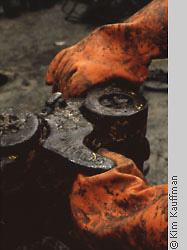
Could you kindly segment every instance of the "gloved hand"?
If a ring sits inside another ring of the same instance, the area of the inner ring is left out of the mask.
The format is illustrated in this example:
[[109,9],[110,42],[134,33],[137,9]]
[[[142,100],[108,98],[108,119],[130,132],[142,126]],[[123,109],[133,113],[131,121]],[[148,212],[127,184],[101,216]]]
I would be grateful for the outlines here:
[[167,230],[168,224],[167,217],[168,185],[162,185],[151,187],[147,182],[142,174],[136,167],[133,161],[121,155],[108,151],[104,149],[100,149],[99,153],[104,156],[116,161],[117,166],[108,172],[90,177],[86,177],[80,174],[74,183],[70,197],[70,203],[73,219],[75,226],[75,233],[81,242],[84,242],[86,249],[105,250],[121,249],[128,250],[136,249],[141,250],[149,249],[156,250],[167,249]]
[[46,83],[53,86],[53,90],[62,92],[64,98],[71,96],[79,95],[87,89],[96,84],[105,82],[112,79],[121,78],[134,83],[141,83],[148,77],[148,66],[152,58],[164,56],[167,49],[167,0],[155,0],[146,7],[133,16],[125,23],[114,24],[105,25],[98,28],[80,42],[71,47],[62,50],[54,59],[51,63],[47,75]]

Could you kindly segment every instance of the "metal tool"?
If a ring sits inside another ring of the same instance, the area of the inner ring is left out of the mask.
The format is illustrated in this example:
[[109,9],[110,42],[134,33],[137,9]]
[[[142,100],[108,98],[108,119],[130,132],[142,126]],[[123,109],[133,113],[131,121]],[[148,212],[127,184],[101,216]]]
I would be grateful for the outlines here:
[[[47,166],[54,169],[59,167],[59,171],[69,172],[70,176],[74,173],[83,173],[91,175],[103,172],[109,170],[115,166],[115,162],[96,153],[99,148],[103,147],[122,154],[134,160],[138,167],[142,172],[144,161],[148,159],[150,153],[149,144],[145,136],[146,132],[147,116],[148,106],[144,97],[134,92],[122,89],[113,85],[106,88],[98,88],[89,92],[86,98],[71,98],[65,101],[59,92],[53,94],[47,102],[43,111],[38,114],[38,118],[32,113],[15,109],[4,109],[0,110],[0,115],[1,151],[3,155],[1,163],[1,170],[5,173],[8,166],[14,162],[21,168],[27,162],[28,154],[34,149],[38,157],[35,161],[35,165],[45,165],[42,161],[47,162]],[[51,157],[53,160],[52,165],[51,163]],[[10,178],[5,177],[6,181]]]

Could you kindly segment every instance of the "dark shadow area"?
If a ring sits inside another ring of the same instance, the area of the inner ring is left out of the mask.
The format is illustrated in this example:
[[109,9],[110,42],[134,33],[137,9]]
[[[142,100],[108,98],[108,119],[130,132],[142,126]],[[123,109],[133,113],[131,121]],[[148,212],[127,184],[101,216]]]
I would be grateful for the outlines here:
[[[101,25],[105,24],[110,23],[122,22],[122,20],[127,18],[143,7],[151,1],[149,0],[138,1],[126,0],[128,1],[120,0],[95,0],[97,1],[89,0],[88,1],[82,0],[76,0],[68,1],[70,0],[66,0],[62,1],[62,9],[66,15],[65,19],[71,22],[77,22],[90,24],[95,25]],[[84,10],[80,10],[80,6],[84,6]]]
[[7,83],[9,79],[8,76],[4,75],[6,74],[0,73],[0,87]]

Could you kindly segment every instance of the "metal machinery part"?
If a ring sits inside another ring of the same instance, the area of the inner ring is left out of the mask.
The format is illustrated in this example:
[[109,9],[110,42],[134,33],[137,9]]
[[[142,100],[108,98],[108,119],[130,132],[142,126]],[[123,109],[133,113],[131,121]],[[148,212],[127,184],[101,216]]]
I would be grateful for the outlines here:
[[107,158],[101,156],[95,153],[88,148],[84,145],[84,141],[85,137],[91,133],[93,129],[93,125],[85,119],[81,113],[80,109],[83,103],[83,99],[71,99],[66,102],[62,99],[60,93],[56,93],[53,95],[57,96],[56,108],[55,106],[53,110],[49,100],[47,104],[51,109],[48,114],[40,114],[43,118],[49,130],[49,135],[46,139],[43,145],[44,148],[60,156],[66,165],[75,165],[79,166],[79,172],[85,171],[91,174],[94,174],[108,170],[115,166],[115,163],[111,160]]
[[144,97],[139,95],[134,92],[125,90],[112,86],[104,89],[100,88],[90,91],[86,98],[71,98],[66,101],[62,99],[60,92],[54,93],[52,97],[47,103],[46,107],[40,115],[45,125],[43,127],[48,131],[48,135],[43,138],[43,148],[48,151],[59,157],[60,155],[60,165],[66,166],[67,170],[73,167],[73,172],[75,164],[79,173],[94,174],[106,171],[114,167],[115,163],[111,160],[101,156],[96,153],[99,148],[104,147],[108,149],[122,154],[134,160],[134,161],[142,172],[144,161],[148,159],[150,153],[149,144],[145,136],[146,132],[147,116],[148,106]]
[[4,191],[11,192],[11,187],[14,189],[18,188],[25,172],[27,171],[25,164],[31,156],[32,152],[37,144],[40,136],[39,129],[39,123],[38,119],[35,115],[30,112],[17,109],[8,108],[6,109],[0,109],[0,141],[1,157],[1,161],[0,170],[2,174],[2,180]]
[[134,160],[141,171],[143,170],[143,162],[149,158],[149,144],[146,138],[146,129],[148,105],[144,97],[134,92],[122,89],[113,84],[110,87],[94,89],[88,92],[86,98],[71,98],[64,101],[60,92],[54,93],[46,103],[44,109],[36,114],[16,109],[0,109],[0,131],[1,135],[0,144],[2,155],[0,167],[2,176],[3,206],[1,217],[4,243],[4,249],[8,250],[25,244],[25,242],[34,242],[46,235],[52,235],[74,249],[72,245],[76,246],[76,241],[70,239],[70,233],[72,225],[68,198],[73,183],[78,174],[81,173],[88,175],[93,175],[107,171],[116,166],[115,162],[96,153],[100,147],[104,147],[112,151],[118,152]]
[[14,108],[8,108],[6,109],[0,109],[0,150],[1,154],[0,163],[1,190],[0,219],[1,249],[11,249],[19,242],[22,237],[26,239],[30,232],[26,226],[32,222],[32,217],[31,208],[29,209],[31,202],[29,198],[29,194],[27,187],[27,175],[30,170],[30,162],[37,147],[40,136],[40,127],[38,118],[30,112]]
[[87,120],[94,124],[94,131],[86,138],[85,142],[92,150],[96,150],[101,147],[107,148],[111,151],[120,153],[133,160],[141,171],[143,171],[143,162],[148,159],[150,154],[149,144],[145,136],[146,134],[147,117],[148,107],[147,103],[144,97],[135,93],[135,92],[112,87],[108,87],[107,89],[98,89],[90,93],[87,97],[81,110]]

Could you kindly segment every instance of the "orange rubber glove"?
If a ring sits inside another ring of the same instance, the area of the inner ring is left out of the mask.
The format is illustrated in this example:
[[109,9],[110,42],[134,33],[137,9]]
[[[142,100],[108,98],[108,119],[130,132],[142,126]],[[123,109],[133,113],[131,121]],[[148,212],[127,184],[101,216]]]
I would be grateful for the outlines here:
[[165,57],[167,55],[168,5],[167,0],[153,0],[153,1],[126,21],[125,23],[111,24],[105,25],[98,28],[85,38],[73,46],[62,50],[54,59],[51,63],[47,75],[46,83],[53,86],[53,91],[61,91],[64,97],[80,95],[85,90],[96,84],[105,82],[112,79],[120,78],[125,79],[131,82],[139,84],[143,82],[148,76],[148,66],[153,58]]
[[73,220],[75,224],[75,233],[81,242],[84,242],[86,249],[105,250],[122,250],[160,250],[167,249],[168,212],[168,185],[161,185],[152,187],[147,182],[142,174],[136,167],[133,161],[121,155],[101,149],[99,153],[116,161],[117,167],[105,173],[96,175],[91,177],[86,177],[80,174],[74,184],[70,198],[70,202]]

